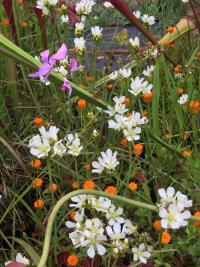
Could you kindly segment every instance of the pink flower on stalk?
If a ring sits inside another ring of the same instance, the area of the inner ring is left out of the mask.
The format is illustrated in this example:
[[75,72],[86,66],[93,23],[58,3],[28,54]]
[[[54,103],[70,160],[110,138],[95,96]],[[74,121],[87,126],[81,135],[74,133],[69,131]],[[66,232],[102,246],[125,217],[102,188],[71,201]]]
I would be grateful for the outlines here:
[[62,86],[61,90],[64,91],[68,90],[68,97],[70,97],[72,92],[72,89],[69,81],[65,78],[64,77],[64,82]]
[[38,71],[32,74],[28,74],[30,78],[34,78],[39,77],[44,79],[41,80],[46,81],[50,73],[53,69],[56,62],[57,61],[63,60],[66,58],[67,52],[67,48],[65,44],[62,44],[62,45],[57,52],[50,57],[49,56],[49,50],[47,50],[43,51],[40,55],[41,60],[43,64],[41,67],[40,65]]

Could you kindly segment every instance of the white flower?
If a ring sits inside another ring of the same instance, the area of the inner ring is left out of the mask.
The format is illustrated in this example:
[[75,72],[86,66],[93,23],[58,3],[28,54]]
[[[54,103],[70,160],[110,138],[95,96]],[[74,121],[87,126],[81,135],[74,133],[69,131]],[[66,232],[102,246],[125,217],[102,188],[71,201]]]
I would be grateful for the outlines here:
[[102,241],[106,241],[107,239],[105,235],[104,236],[104,232],[103,223],[97,218],[93,218],[95,219],[87,219],[85,222],[85,228],[83,232],[83,234],[85,238],[82,242],[82,246],[85,247],[89,247],[87,251],[87,254],[90,258],[94,258],[97,250],[97,254],[98,254],[101,256],[105,254],[106,253],[106,249],[101,243]]
[[53,155],[57,155],[61,157],[66,153],[66,148],[62,143],[63,140],[60,140],[56,142],[53,147]]
[[54,68],[54,70],[64,76],[67,76],[68,72],[66,68],[64,67],[66,66],[62,66]]
[[120,206],[117,210],[115,206],[116,205],[111,205],[111,206],[108,210],[106,214],[106,217],[108,221],[108,224],[112,226],[113,225],[116,223],[122,223],[124,222],[124,218],[120,216],[123,214],[123,210]]
[[144,81],[141,86],[141,90],[143,94],[145,94],[150,93],[152,88],[153,88],[153,85],[149,83],[146,81]]
[[154,24],[155,22],[155,17],[153,16],[149,16],[146,14],[144,14],[141,18],[143,22],[149,25],[150,26]]
[[92,173],[97,173],[101,174],[104,170],[105,168],[103,159],[100,157],[99,156],[98,161],[93,161],[92,164],[93,170],[92,168]]
[[137,76],[135,79],[131,78],[131,89],[128,90],[129,92],[135,96],[139,95],[142,90],[142,86],[144,79]]
[[144,72],[142,72],[144,76],[149,77],[151,77],[153,72],[155,68],[155,66],[151,65],[150,66],[146,66],[148,67],[144,70],[142,71]]
[[95,38],[93,39],[97,41],[101,39],[102,37],[102,31],[103,29],[98,26],[93,26],[95,27],[91,27],[91,29],[92,37]]
[[147,260],[150,256],[151,258],[151,253],[147,250],[145,250],[146,248],[144,244],[145,243],[143,243],[138,246],[140,247],[134,247],[132,248],[133,256],[134,256],[133,259],[134,261],[138,261],[138,260],[142,263],[146,264],[147,262]]
[[135,48],[139,48],[140,44],[140,41],[138,37],[133,38],[135,39],[131,38],[130,37],[129,42],[131,46]]
[[79,156],[81,151],[82,151],[83,147],[80,142],[80,140],[77,134],[75,132],[74,136],[73,134],[68,134],[66,137],[66,142],[67,140],[66,146],[68,150],[67,149],[67,153],[72,155],[75,156]]
[[172,203],[175,203],[175,197],[176,199],[175,190],[173,187],[168,187],[166,191],[164,188],[160,188],[158,191],[158,195],[159,194],[161,198],[160,200],[161,204],[163,207],[168,205]]
[[109,75],[110,80],[111,79],[112,80],[116,80],[117,79],[119,74],[118,71],[115,71],[113,72]]
[[134,140],[136,141],[140,139],[141,129],[140,127],[136,127],[134,128],[132,124],[132,121],[130,121],[130,122],[126,127],[123,132],[125,136],[128,141],[132,141]]
[[[30,265],[30,261],[24,256],[20,253],[19,252],[16,256],[15,262],[16,260],[17,263],[21,263],[25,265],[26,266]],[[13,262],[11,261],[9,261],[5,263],[5,267],[6,266],[11,263]]]
[[69,18],[68,15],[62,15],[61,18],[62,23],[65,24],[63,23],[68,23],[69,22]]
[[43,126],[39,128],[39,131],[43,139],[47,139],[49,143],[49,144],[53,144],[58,140],[57,133],[59,132],[59,128],[58,128],[55,126],[50,126],[48,130],[45,130],[47,129]]
[[74,39],[75,48],[76,48],[79,53],[81,53],[85,52],[86,48],[85,43],[85,41],[83,37],[78,37]]
[[126,233],[123,228],[121,224],[117,222],[113,224],[111,228],[111,226],[107,226],[106,229],[108,235],[111,239],[112,240],[117,240],[124,239],[126,237]]
[[184,3],[188,3],[190,1],[188,0],[180,0]]
[[45,16],[49,15],[50,9],[49,11],[49,7],[54,6],[56,6],[58,2],[58,0],[38,0],[37,3],[36,7],[39,9],[41,9],[44,16],[45,14]]
[[184,105],[188,100],[188,94],[184,94],[179,98],[178,102],[180,105]]
[[138,9],[137,11],[134,11],[133,13],[136,17],[138,19],[142,18],[141,17],[141,13]]
[[76,222],[67,221],[65,224],[66,227],[71,228],[77,228],[75,229],[79,230],[83,224],[84,216],[84,209],[81,209],[81,213],[80,214],[77,210],[75,215],[74,217],[74,221]]
[[109,107],[107,108],[109,109],[104,112],[107,113],[110,117],[115,115],[117,113],[121,115],[128,111],[128,109],[126,109],[126,105],[124,104],[125,98],[125,96],[117,97],[116,95],[113,99],[115,103],[115,106],[113,107]]
[[108,212],[106,211],[110,208],[111,204],[112,204],[110,199],[104,197],[100,197],[98,198],[92,197],[91,200],[92,206],[95,210],[103,212]]
[[75,34],[77,35],[81,35],[83,33],[84,29],[84,23],[81,22],[77,22],[75,25]]
[[132,72],[131,73],[131,68],[126,69],[128,68],[124,68],[119,70],[119,74],[124,78],[129,78],[131,76]]
[[128,219],[124,221],[123,230],[129,235],[130,235],[136,232],[137,230],[137,226],[132,224],[132,222]]
[[28,146],[30,149],[30,153],[38,158],[42,158],[47,157],[51,149],[51,148],[47,139],[45,138],[40,138],[42,137],[38,135],[34,135],[30,140]]
[[171,228],[173,229],[177,229],[188,224],[187,219],[189,219],[191,217],[191,213],[188,211],[187,210],[181,213],[176,205],[172,204],[170,204],[168,208],[169,209],[161,208],[159,212],[159,216],[161,217],[161,226],[165,229]]
[[120,131],[124,129],[125,125],[124,126],[125,119],[123,115],[116,114],[114,117],[115,120],[109,120],[108,123],[108,128],[115,129],[116,131]]
[[192,207],[192,200],[188,200],[188,197],[180,192],[178,191],[176,195],[176,205],[179,211],[182,211],[186,208]]
[[84,239],[83,233],[81,231],[77,230],[74,231],[69,234],[69,238],[70,238],[75,248],[81,247],[82,246],[82,242]]
[[82,0],[78,3],[76,3],[76,7],[75,9],[78,15],[87,15],[91,13],[92,11],[93,6],[95,5],[95,1],[91,0]]
[[92,135],[95,139],[98,135],[99,137],[99,134],[97,130],[95,128],[92,133]]
[[109,1],[105,1],[104,3],[104,7],[109,8],[114,8],[114,7]]
[[88,195],[77,195],[79,196],[75,196],[71,198],[71,201],[77,203],[75,204],[70,204],[69,207],[80,208],[81,208],[85,205],[86,205],[88,199]]

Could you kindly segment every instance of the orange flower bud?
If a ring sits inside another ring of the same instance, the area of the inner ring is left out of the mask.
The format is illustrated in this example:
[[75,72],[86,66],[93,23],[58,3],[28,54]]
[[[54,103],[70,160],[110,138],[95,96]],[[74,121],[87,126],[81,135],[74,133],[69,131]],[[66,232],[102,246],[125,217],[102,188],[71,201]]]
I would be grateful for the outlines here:
[[33,188],[40,188],[41,187],[43,183],[43,179],[41,178],[36,178],[33,182]]
[[75,255],[71,255],[67,257],[67,262],[65,262],[69,265],[67,266],[76,266],[78,263],[78,257]]
[[88,189],[92,190],[96,187],[95,183],[91,180],[88,180],[84,182],[83,185],[83,189]]
[[191,113],[198,113],[199,112],[200,104],[198,101],[190,101],[189,105],[189,109],[193,112]]
[[130,182],[128,186],[131,190],[137,190],[138,187],[136,183],[134,182]]
[[31,165],[33,169],[39,169],[40,168],[42,163],[41,160],[37,159],[35,159],[31,161]]
[[82,99],[81,99],[77,101],[77,107],[82,110],[86,108],[87,107],[87,103],[86,100]]
[[167,34],[168,33],[172,33],[175,29],[175,27],[173,26],[168,26],[166,29]]
[[86,170],[90,170],[92,166],[91,165],[90,163],[86,163],[85,165],[84,163],[84,169]]
[[156,231],[160,231],[161,229],[161,221],[160,220],[156,220],[155,222],[154,220],[153,227]]
[[161,242],[162,244],[166,244],[170,243],[171,239],[171,238],[170,234],[166,231],[164,233],[163,231],[161,238]]
[[120,141],[120,144],[124,146],[127,146],[128,144],[128,140],[126,138],[122,138]]
[[126,106],[130,106],[130,98],[128,97],[126,97],[124,103]]
[[72,185],[71,185],[73,189],[78,189],[79,187],[78,183],[76,182],[72,182]]
[[37,199],[34,203],[34,207],[37,208],[42,208],[43,207],[45,202],[44,201],[43,199]]
[[178,94],[181,95],[182,95],[184,91],[183,88],[182,89],[181,87],[177,89]]
[[23,27],[27,27],[28,26],[28,22],[24,21],[22,22],[21,23],[22,28]]
[[55,183],[50,184],[52,185],[49,184],[47,188],[50,190],[53,190],[51,191],[56,192],[58,188],[58,185]]
[[[194,226],[199,227],[200,227],[200,222],[199,221],[195,221],[194,224]],[[194,216],[199,217],[200,217],[200,211],[198,211],[194,213]]]
[[113,86],[113,84],[112,83],[108,83],[107,85],[107,89],[110,90],[112,90]]
[[107,193],[114,195],[118,194],[117,193],[117,191],[116,187],[112,186],[107,186],[104,191]]
[[41,127],[43,124],[43,119],[39,117],[36,117],[34,120],[34,125],[37,127]]
[[182,68],[179,64],[178,66],[174,67],[174,73],[176,73],[177,74],[182,72]]
[[183,156],[186,157],[191,157],[192,154],[193,153],[187,150],[186,150],[184,151],[183,152]]
[[143,95],[143,102],[146,103],[150,103],[152,101],[153,93],[147,93]]
[[76,216],[76,211],[74,210],[69,213],[71,214],[69,214],[71,219],[74,220],[75,214]]
[[2,21],[3,25],[7,26],[10,25],[10,20],[7,18],[3,19],[3,23]]
[[136,156],[140,156],[142,154],[144,146],[143,144],[135,144],[133,147],[133,154]]

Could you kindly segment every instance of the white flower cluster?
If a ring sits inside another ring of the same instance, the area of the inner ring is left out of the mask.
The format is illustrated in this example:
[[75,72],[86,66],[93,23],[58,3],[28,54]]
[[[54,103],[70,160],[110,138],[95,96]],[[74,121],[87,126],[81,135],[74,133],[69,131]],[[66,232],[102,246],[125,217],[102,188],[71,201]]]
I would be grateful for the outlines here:
[[112,72],[109,76],[110,80],[125,79],[130,77],[132,73],[131,68],[122,68],[117,71]]
[[137,18],[143,20],[141,21],[149,26],[153,26],[151,25],[155,24],[155,18],[154,16],[150,16],[147,14],[142,15],[140,11],[135,11],[137,12],[133,12],[133,13]]
[[91,30],[92,36],[95,41],[99,41],[102,37],[102,32],[103,28],[101,28],[98,26],[94,26],[90,28],[92,29]]
[[96,4],[95,1],[91,0],[82,0],[78,3],[76,3],[76,7],[75,9],[77,14],[81,16],[85,16],[90,14],[92,11],[93,6]]
[[159,206],[159,215],[161,218],[161,226],[165,229],[179,229],[179,228],[187,225],[188,223],[187,219],[188,220],[191,216],[191,212],[185,209],[188,208],[192,206],[192,200],[188,200],[188,197],[180,192],[175,192],[175,189],[172,187],[168,187],[166,191],[164,188],[159,188],[158,192],[161,198]]
[[114,119],[110,119],[108,122],[108,127],[117,131],[123,131],[123,133],[125,137],[129,141],[138,140],[140,139],[141,129],[141,125],[145,125],[148,121],[146,117],[141,117],[141,113],[133,111],[129,117],[125,116],[124,114],[127,110],[125,105],[124,103],[125,97],[123,96],[120,97],[114,97],[115,106],[113,108],[109,107],[109,109],[105,111],[111,117],[115,116],[114,117]]
[[187,103],[188,99],[188,94],[184,94],[181,96],[180,97],[178,100],[178,103],[181,105],[185,105],[183,104]]
[[[137,76],[135,79],[131,78],[131,89],[128,90],[129,92],[135,96],[139,95],[141,93],[145,94],[150,93],[153,87],[154,86],[143,79],[145,78],[141,78]],[[145,73],[146,75],[146,72]]]
[[74,39],[75,48],[76,50],[79,54],[83,54],[86,50],[85,39],[82,37],[78,37]]
[[[74,156],[78,156],[83,148],[80,143],[80,139],[79,139],[77,134],[73,135],[74,134],[68,134],[65,139],[58,140],[58,136],[57,135],[59,131],[59,129],[58,128],[54,126],[50,126],[48,130],[43,126],[39,128],[40,136],[39,134],[32,137],[29,142],[28,146],[30,149],[30,153],[34,156],[38,158],[44,158],[49,156],[53,157],[57,155],[58,156],[62,157],[65,153],[67,153]],[[67,142],[64,146],[63,142],[65,141]]]
[[[76,248],[82,247],[87,249],[87,254],[90,258],[94,258],[96,254],[103,255],[107,252],[106,244],[109,244],[109,246],[112,250],[114,254],[123,254],[131,245],[129,240],[129,236],[137,233],[137,226],[133,225],[131,221],[126,219],[122,217],[123,213],[123,208],[119,207],[118,209],[108,198],[102,197],[96,197],[89,195],[81,195],[70,198],[74,203],[69,206],[80,210],[75,212],[74,221],[75,222],[69,221],[66,222],[66,226],[75,230],[69,234],[69,237]],[[141,262],[146,263],[146,261],[151,255],[149,251],[145,251],[145,244],[140,244],[139,248],[134,247],[132,248],[133,256],[134,261],[140,260]],[[101,212],[101,217],[105,219],[101,220],[97,218],[88,219],[85,213],[85,209],[86,207],[93,210],[93,215],[95,211]],[[140,249],[141,253],[138,253]]]
[[133,38],[135,39],[131,38],[130,37],[129,42],[132,47],[136,49],[138,49],[140,46],[140,41],[138,37]]
[[44,16],[48,16],[50,12],[50,8],[56,6],[58,2],[58,0],[38,0],[37,3],[36,7],[39,9],[41,9]]
[[118,153],[118,152],[115,151],[114,154],[111,149],[107,149],[106,152],[101,152],[101,157],[98,158],[98,161],[93,161],[92,164],[93,169],[92,170],[93,173],[97,173],[101,174],[105,169],[110,170],[110,171],[115,170],[116,166],[119,165],[119,162],[116,157]]

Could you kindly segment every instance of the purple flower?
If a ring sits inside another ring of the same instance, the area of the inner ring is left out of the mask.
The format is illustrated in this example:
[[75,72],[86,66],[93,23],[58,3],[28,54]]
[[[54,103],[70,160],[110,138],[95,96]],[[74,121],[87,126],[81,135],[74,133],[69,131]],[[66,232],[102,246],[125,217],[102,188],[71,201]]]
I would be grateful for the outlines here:
[[70,66],[70,71],[73,72],[79,69],[78,63],[76,59],[72,58],[70,61],[70,65],[69,68]]
[[61,89],[63,92],[67,90],[68,90],[68,97],[70,97],[72,92],[72,89],[69,81],[65,78],[64,77],[64,82]]
[[63,60],[66,58],[67,52],[67,48],[65,44],[62,44],[62,45],[57,52],[50,57],[49,56],[49,50],[46,50],[40,53],[40,57],[43,64],[42,66],[39,66],[39,68],[37,72],[30,74],[29,75],[30,78],[42,77],[42,81],[46,81],[56,62],[57,61]]

